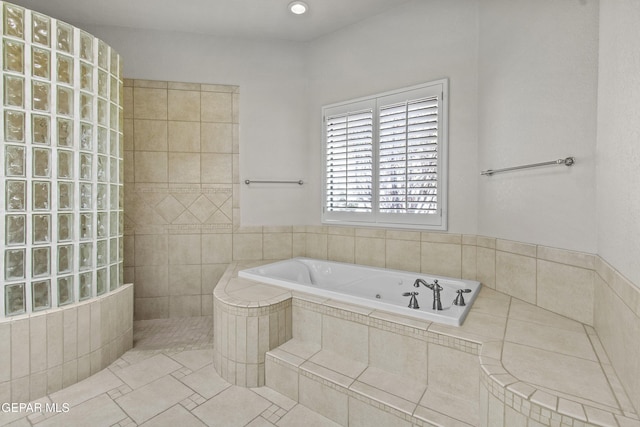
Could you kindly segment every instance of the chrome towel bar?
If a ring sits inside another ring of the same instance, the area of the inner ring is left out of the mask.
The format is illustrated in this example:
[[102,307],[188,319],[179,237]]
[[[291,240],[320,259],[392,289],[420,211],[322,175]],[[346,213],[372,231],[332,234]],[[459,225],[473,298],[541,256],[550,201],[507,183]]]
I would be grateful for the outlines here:
[[575,157],[566,157],[568,158],[561,159],[545,162],[523,165],[513,167],[498,169],[493,170],[493,169],[486,170],[481,172],[481,175],[486,175],[490,176],[496,173],[504,172],[522,169],[544,166],[551,165],[559,165],[563,164],[566,166],[572,166],[575,162]]
[[247,179],[243,182],[247,185],[254,183],[277,183],[290,184],[294,184],[303,185],[304,184],[303,180],[292,181],[274,180],[251,180]]

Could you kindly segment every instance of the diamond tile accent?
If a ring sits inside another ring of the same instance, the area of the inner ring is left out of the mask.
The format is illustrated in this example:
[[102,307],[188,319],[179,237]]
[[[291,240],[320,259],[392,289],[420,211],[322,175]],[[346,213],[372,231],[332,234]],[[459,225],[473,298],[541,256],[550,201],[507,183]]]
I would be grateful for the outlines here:
[[156,210],[167,222],[172,223],[177,218],[185,211],[185,207],[174,197],[171,195],[167,195],[161,202],[156,205]]
[[215,193],[207,195],[208,199],[218,207],[220,207],[221,206],[231,198],[231,194],[226,192],[217,192],[219,193]]
[[206,221],[217,209],[216,205],[209,200],[205,195],[201,195],[192,205],[187,208],[201,223],[207,222]]
[[231,223],[231,219],[220,210],[217,210],[206,222],[209,224],[224,224]]
[[177,218],[171,223],[176,224],[186,225],[190,224],[197,224],[199,223],[199,219],[190,212],[189,211],[185,211]]

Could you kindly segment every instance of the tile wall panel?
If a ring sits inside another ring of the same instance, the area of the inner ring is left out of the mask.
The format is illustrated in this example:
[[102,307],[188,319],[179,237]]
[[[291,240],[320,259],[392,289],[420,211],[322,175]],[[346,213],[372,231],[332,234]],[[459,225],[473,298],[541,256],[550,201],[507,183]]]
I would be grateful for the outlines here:
[[262,235],[243,236],[241,232],[234,246],[234,208],[239,206],[234,195],[233,155],[238,153],[238,112],[239,90],[237,86],[216,85],[140,80],[125,80],[124,97],[125,110],[124,128],[129,135],[125,138],[125,164],[125,242],[127,279],[135,283],[135,318],[142,319],[212,315],[212,290],[235,251],[239,258],[262,258]]

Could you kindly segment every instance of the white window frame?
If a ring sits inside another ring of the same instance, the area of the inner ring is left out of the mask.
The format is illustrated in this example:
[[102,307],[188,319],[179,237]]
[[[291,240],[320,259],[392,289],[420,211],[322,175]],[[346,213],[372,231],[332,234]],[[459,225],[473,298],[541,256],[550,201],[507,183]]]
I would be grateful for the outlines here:
[[[448,168],[448,78],[435,81],[324,106],[322,110],[322,210],[322,223],[327,224],[403,228],[413,228],[435,230],[447,230]],[[394,214],[379,212],[379,123],[381,107],[397,102],[411,101],[432,96],[438,96],[437,168],[437,208],[435,214],[395,213]],[[370,108],[373,112],[373,175],[372,188],[373,196],[371,212],[336,212],[327,210],[327,117],[365,110]]]

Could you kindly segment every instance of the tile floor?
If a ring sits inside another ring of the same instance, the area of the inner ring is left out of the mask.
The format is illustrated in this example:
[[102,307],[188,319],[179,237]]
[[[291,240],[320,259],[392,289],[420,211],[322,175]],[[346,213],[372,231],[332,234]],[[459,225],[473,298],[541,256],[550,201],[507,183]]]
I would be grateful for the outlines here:
[[213,330],[211,317],[150,320],[134,322],[134,347],[104,370],[76,384],[31,403],[30,407],[14,412],[4,410],[0,412],[0,426],[70,427],[81,426],[101,427],[160,426],[181,426],[259,427],[278,426],[333,427],[338,425],[288,398],[266,387],[249,389],[231,385],[216,374],[212,364],[212,348]]

